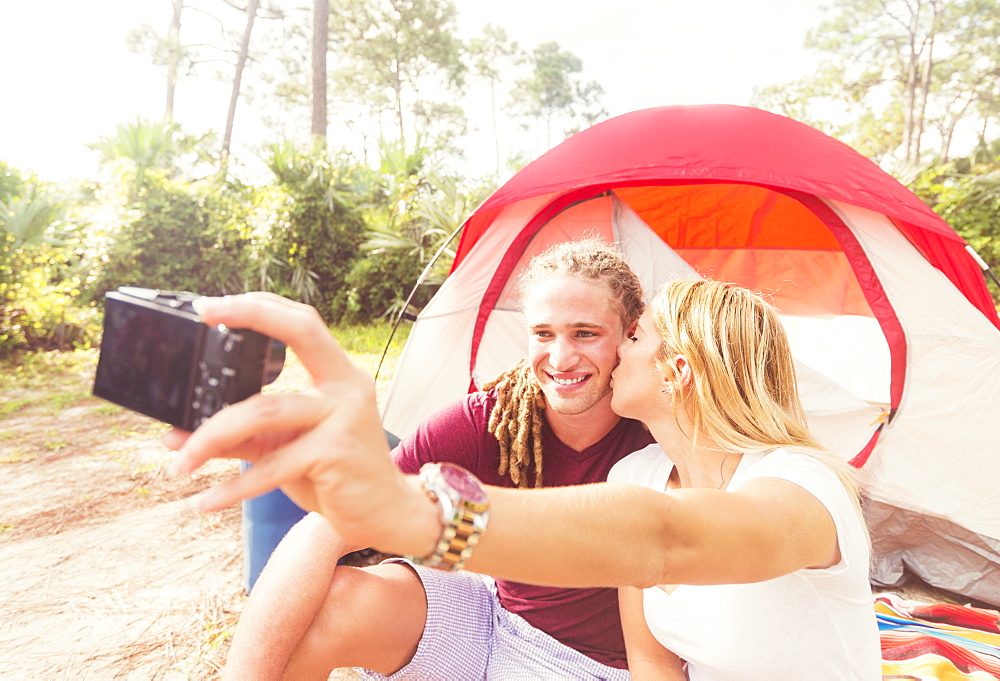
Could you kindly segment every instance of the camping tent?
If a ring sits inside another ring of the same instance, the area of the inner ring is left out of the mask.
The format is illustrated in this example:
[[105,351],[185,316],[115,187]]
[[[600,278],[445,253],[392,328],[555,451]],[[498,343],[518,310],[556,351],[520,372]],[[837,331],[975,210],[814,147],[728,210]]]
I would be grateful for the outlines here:
[[768,295],[784,318],[798,366],[804,404],[817,439],[859,467],[870,499],[867,510],[877,549],[874,579],[889,586],[903,580],[905,566],[934,586],[1000,604],[1000,323],[974,255],[947,224],[897,181],[849,147],[800,122],[756,109],[724,105],[650,108],[613,118],[573,136],[519,171],[466,220],[451,274],[414,323],[382,412],[387,429],[403,436],[433,409],[490,379],[526,352],[526,338],[514,294],[516,278],[529,258],[554,242],[595,233],[618,245],[650,291],[670,277],[687,272],[741,284]]

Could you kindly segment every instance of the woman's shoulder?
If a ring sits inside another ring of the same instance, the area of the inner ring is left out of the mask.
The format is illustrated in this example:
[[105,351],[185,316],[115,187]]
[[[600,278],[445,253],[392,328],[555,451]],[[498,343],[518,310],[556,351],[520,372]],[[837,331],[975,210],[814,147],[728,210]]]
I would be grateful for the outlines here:
[[805,489],[818,498],[828,508],[848,503],[850,493],[834,469],[821,459],[806,452],[789,448],[780,448],[764,454],[748,454],[746,464],[741,467],[729,488],[732,491],[754,478],[776,478],[791,482]]
[[746,469],[746,474],[750,477],[768,476],[775,473],[811,475],[817,475],[836,480],[836,472],[820,458],[807,452],[791,448],[780,447],[772,451],[765,453],[744,455],[749,459]]
[[790,449],[779,449],[760,457],[748,470],[744,481],[759,477],[777,478],[790,482],[806,490],[822,504],[831,516],[837,529],[838,540],[841,552],[841,561],[836,565],[820,570],[806,570],[804,574],[820,574],[829,575],[850,574],[854,580],[860,572],[866,585],[869,560],[869,542],[863,518],[858,511],[857,500],[853,492],[840,477],[834,467],[807,452]]
[[639,485],[662,490],[673,467],[672,462],[657,444],[653,443],[628,455],[613,466],[608,476],[608,482],[622,483]]

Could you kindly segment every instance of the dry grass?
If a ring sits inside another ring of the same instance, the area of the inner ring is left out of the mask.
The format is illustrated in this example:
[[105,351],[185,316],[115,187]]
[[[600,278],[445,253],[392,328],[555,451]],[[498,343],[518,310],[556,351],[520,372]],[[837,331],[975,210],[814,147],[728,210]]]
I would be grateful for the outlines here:
[[[240,508],[204,515],[188,508],[185,498],[238,472],[236,462],[213,461],[191,476],[170,477],[163,472],[172,455],[160,442],[166,426],[91,397],[90,390],[97,351],[34,356],[0,366],[0,490],[0,613],[0,679],[124,679],[161,680],[218,679],[243,602],[243,555]],[[284,373],[270,390],[293,390],[306,384],[306,374],[294,356],[290,356]],[[374,370],[377,354],[355,355],[357,362]],[[351,678],[347,671],[331,678]]]

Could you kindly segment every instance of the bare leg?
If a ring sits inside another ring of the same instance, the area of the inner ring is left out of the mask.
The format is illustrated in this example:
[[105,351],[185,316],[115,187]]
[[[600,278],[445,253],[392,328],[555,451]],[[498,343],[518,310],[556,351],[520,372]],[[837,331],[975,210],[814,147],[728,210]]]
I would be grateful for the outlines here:
[[408,663],[421,637],[426,615],[426,600],[420,580],[410,568],[396,564],[364,569],[337,567],[338,557],[355,547],[345,545],[322,516],[309,514],[293,527],[274,552],[257,581],[235,631],[222,679],[229,680],[326,679],[333,668],[359,666],[392,672]]
[[290,681],[314,679],[325,681],[334,668],[360,666],[388,676],[410,663],[422,636],[427,613],[427,604],[422,582],[413,570],[404,564],[393,563],[365,568],[339,567],[326,597],[313,622],[290,659],[283,678]]
[[347,550],[325,519],[317,514],[309,514],[292,527],[276,548],[257,580],[235,630],[222,679],[258,679],[262,681],[280,678],[289,657],[312,622],[330,586],[339,557]]

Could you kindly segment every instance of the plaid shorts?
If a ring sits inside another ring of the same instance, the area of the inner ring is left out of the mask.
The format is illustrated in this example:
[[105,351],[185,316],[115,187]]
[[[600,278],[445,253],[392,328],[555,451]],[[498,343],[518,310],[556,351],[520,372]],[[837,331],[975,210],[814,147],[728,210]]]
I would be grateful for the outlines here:
[[402,562],[411,567],[422,580],[428,607],[424,631],[416,652],[410,663],[389,677],[365,669],[358,669],[366,678],[415,681],[504,681],[515,680],[606,681],[629,681],[628,671],[604,665],[565,645],[529,624],[521,617],[504,609],[500,604],[491,581],[473,573],[451,573],[415,565],[401,559],[391,559],[386,562]]

